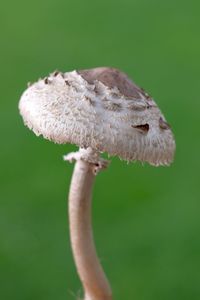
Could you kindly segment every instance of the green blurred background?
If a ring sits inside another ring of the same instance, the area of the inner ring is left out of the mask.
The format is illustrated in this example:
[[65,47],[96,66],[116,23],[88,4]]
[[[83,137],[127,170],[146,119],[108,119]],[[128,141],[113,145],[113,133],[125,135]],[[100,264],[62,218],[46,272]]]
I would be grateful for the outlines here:
[[56,69],[64,71],[101,66],[113,66],[123,70],[154,97],[172,126],[177,141],[177,150],[174,164],[168,168],[156,168],[138,163],[127,164],[114,157],[109,169],[98,175],[94,192],[93,217],[95,236],[98,252],[112,286],[115,300],[179,300],[200,300],[200,181],[199,177],[200,161],[199,157],[200,147],[199,87],[200,81],[200,1],[170,0],[166,1],[154,0],[77,0],[71,1],[63,0],[3,1],[0,5],[0,82],[1,86],[0,117],[1,142],[0,155],[0,296],[1,300],[71,300],[82,294],[81,287],[74,265],[69,240],[66,199],[73,166],[62,161],[62,155],[77,148],[69,145],[56,145],[36,136],[24,126],[18,112],[18,100],[28,81],[34,81]]

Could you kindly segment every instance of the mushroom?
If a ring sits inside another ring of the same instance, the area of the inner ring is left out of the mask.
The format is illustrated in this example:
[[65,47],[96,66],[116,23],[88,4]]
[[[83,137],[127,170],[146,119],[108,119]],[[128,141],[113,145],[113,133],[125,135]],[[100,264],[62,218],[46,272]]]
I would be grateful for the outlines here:
[[168,165],[172,162],[175,150],[175,141],[171,130],[163,115],[154,101],[148,94],[129,79],[126,74],[116,69],[107,67],[101,67],[87,70],[75,71],[63,73],[56,71],[44,79],[40,79],[35,83],[28,87],[21,97],[19,104],[19,108],[25,124],[37,135],[41,135],[46,139],[62,144],[71,143],[80,147],[80,151],[63,156],[66,161],[76,161],[69,193],[69,213],[71,244],[77,270],[84,288],[85,300],[112,300],[111,289],[97,256],[93,239],[91,220],[91,208],[92,188],[96,174],[107,167],[109,162],[100,157],[100,153],[106,152],[111,156],[118,156],[125,161],[143,161],[155,166]]

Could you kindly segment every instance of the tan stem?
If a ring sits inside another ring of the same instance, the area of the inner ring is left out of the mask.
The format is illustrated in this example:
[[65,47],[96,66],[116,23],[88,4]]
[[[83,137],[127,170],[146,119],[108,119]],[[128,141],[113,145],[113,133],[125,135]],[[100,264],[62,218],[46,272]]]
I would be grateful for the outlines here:
[[78,273],[83,284],[85,295],[85,300],[112,300],[111,289],[100,263],[96,253],[91,226],[91,208],[92,188],[95,177],[93,170],[93,165],[87,162],[80,160],[78,160],[75,165],[69,195],[69,208],[70,230],[72,249]]

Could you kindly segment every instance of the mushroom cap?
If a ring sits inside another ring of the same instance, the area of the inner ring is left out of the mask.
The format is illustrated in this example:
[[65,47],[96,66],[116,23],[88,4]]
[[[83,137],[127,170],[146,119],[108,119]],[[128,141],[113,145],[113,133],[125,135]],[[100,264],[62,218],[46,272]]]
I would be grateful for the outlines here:
[[137,160],[150,163],[152,165],[168,165],[172,162],[175,150],[175,141],[171,130],[163,115],[154,101],[145,91],[136,85],[122,72],[113,68],[104,67],[87,70],[77,71],[62,73],[57,71],[29,86],[22,95],[19,104],[19,108],[25,124],[37,135],[41,135],[45,138],[53,141],[57,143],[71,143],[83,148],[91,147],[94,150],[100,152],[106,152],[110,155],[117,155],[121,158],[128,161]]

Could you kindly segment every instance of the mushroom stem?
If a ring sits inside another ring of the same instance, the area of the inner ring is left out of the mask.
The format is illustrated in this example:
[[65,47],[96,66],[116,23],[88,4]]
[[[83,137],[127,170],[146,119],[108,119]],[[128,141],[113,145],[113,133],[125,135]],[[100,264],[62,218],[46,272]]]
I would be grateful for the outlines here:
[[72,249],[77,270],[84,288],[85,296],[84,300],[112,300],[112,294],[110,286],[99,261],[96,251],[93,238],[91,220],[91,211],[92,189],[95,177],[94,170],[94,164],[81,160],[77,160],[74,170],[69,193],[69,212],[70,230]]

